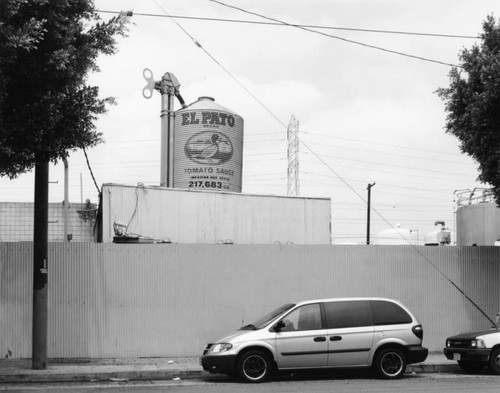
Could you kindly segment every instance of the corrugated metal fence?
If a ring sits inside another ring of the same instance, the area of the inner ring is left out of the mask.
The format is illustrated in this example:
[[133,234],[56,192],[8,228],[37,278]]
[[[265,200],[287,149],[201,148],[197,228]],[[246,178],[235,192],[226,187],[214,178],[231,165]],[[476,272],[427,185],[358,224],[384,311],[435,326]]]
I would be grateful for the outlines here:
[[[493,318],[500,309],[500,248],[488,247],[335,246],[253,245],[203,245],[169,244],[137,245],[78,243],[50,243],[49,248],[49,319],[48,356],[54,358],[102,357],[192,356],[200,354],[205,343],[260,316],[283,303],[315,298],[355,296],[375,296],[395,298],[407,305],[419,318],[425,327],[424,344],[432,351],[442,350],[445,336],[462,331],[489,328],[491,324],[453,286],[444,275],[461,288]],[[32,243],[0,243],[0,357],[25,358],[31,355]]]

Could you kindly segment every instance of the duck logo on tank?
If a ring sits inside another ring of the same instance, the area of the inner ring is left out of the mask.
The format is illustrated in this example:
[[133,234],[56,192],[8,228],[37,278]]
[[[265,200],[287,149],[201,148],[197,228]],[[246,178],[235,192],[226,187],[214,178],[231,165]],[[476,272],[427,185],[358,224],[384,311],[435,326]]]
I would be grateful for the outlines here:
[[184,188],[202,190],[241,192],[242,181],[243,119],[238,115],[214,102],[214,98],[206,97],[200,97],[197,101],[176,112],[173,139],[173,188]]
[[197,163],[204,164],[220,165],[229,161],[233,155],[233,147],[229,138],[224,133],[213,131],[204,131],[199,133],[198,133],[189,138],[185,146],[185,154],[188,158]]

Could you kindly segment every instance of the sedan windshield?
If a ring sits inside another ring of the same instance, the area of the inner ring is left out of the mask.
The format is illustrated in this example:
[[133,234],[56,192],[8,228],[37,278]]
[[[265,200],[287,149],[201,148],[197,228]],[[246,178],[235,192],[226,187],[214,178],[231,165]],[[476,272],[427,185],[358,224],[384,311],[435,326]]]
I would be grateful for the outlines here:
[[281,314],[294,306],[294,304],[285,304],[262,317],[250,324],[244,326],[239,329],[242,330],[256,330],[264,328],[268,323]]

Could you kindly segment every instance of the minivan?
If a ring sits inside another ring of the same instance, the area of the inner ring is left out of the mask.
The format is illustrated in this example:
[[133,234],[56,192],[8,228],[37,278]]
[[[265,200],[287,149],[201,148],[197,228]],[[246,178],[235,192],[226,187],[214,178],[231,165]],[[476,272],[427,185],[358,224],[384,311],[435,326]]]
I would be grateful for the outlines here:
[[380,378],[393,379],[401,377],[405,372],[407,364],[422,362],[427,358],[428,349],[422,346],[423,328],[417,319],[407,308],[397,301],[384,298],[333,298],[327,299],[303,301],[295,304],[285,304],[266,315],[213,343],[207,344],[200,361],[204,370],[213,373],[221,373],[236,377],[245,382],[262,382],[275,372],[284,370],[346,368],[365,368],[372,367]]

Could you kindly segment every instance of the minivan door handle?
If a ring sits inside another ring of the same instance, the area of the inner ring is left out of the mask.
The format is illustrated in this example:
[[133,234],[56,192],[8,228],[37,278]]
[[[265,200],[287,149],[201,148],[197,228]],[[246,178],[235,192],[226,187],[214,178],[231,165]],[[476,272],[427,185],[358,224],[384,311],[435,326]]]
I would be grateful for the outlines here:
[[338,341],[342,340],[342,337],[340,336],[331,336],[330,339],[330,341]]
[[314,340],[316,342],[324,342],[326,341],[326,337],[322,336],[318,336],[320,337],[315,337]]

